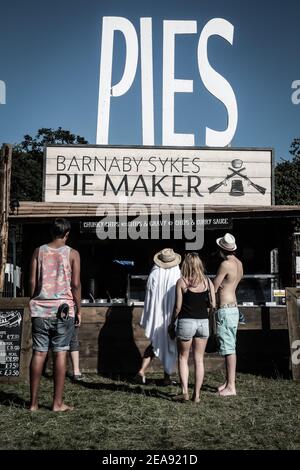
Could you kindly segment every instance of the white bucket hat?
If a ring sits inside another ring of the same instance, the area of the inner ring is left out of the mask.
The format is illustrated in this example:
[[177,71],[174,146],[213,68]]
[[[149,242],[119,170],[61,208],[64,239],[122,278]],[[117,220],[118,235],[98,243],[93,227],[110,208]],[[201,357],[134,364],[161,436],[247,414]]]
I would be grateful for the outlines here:
[[158,266],[166,269],[169,268],[179,265],[181,261],[181,257],[179,254],[175,253],[173,249],[169,248],[166,248],[155,254],[154,259],[154,263]]
[[217,239],[216,242],[220,248],[221,248],[226,251],[234,251],[238,248],[237,247],[235,240],[235,237],[229,233],[227,233],[222,237]]

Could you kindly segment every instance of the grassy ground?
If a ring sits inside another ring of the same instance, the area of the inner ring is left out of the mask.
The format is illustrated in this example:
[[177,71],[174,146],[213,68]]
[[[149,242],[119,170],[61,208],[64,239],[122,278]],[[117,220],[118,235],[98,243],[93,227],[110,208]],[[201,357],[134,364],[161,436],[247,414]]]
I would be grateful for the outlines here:
[[[214,387],[220,384],[222,377],[218,372],[206,376],[200,404],[171,402],[170,395],[181,392],[177,386],[163,387],[159,385],[159,380],[142,387],[93,375],[87,376],[85,383],[72,384],[68,379],[66,383],[65,401],[76,406],[73,412],[56,414],[50,411],[52,388],[52,381],[44,378],[41,383],[40,410],[31,414],[26,408],[29,395],[28,385],[0,385],[0,449],[85,449],[118,450],[123,449],[168,450],[231,449],[300,449],[300,384],[290,380],[270,379],[243,374],[238,375],[237,385],[239,396],[223,398],[214,395]],[[151,377],[158,379],[157,374]]]

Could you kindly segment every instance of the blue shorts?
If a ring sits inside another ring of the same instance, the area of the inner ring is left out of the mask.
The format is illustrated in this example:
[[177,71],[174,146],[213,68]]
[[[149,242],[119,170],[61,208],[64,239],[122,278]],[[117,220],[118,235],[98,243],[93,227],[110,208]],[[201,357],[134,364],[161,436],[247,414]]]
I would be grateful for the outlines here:
[[64,320],[54,318],[32,317],[32,330],[33,350],[41,352],[47,352],[51,349],[55,352],[68,351],[70,348],[70,343],[74,329],[74,318],[71,318]]
[[195,319],[183,318],[178,320],[176,332],[176,337],[183,341],[189,341],[194,337],[198,338],[207,339],[209,336],[209,324],[208,319]]
[[79,327],[74,327],[74,329],[72,337],[70,343],[70,352],[80,351],[79,350],[79,340],[78,335],[79,331]]
[[232,307],[228,308],[222,308],[218,310],[216,316],[217,332],[217,336],[219,343],[219,353],[223,356],[237,353],[236,352],[236,337],[238,325],[239,317],[239,311],[237,307]]

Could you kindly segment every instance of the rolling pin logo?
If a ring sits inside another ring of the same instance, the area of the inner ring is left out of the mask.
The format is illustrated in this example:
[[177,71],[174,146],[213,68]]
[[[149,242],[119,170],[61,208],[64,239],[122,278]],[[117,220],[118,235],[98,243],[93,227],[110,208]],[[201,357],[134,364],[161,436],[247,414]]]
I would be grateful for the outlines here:
[[251,186],[257,191],[264,195],[267,189],[255,183],[251,180],[246,175],[242,173],[246,168],[243,165],[243,161],[239,159],[236,159],[231,162],[232,167],[227,168],[232,172],[226,176],[222,181],[208,188],[210,194],[214,192],[222,186],[227,186],[227,181],[232,179],[231,184],[231,188],[229,194],[231,196],[244,196],[245,194],[244,189],[243,180],[247,182],[249,186]]
[[1,327],[5,326],[9,328],[17,326],[17,325],[20,326],[21,322],[21,314],[18,312],[12,312],[8,314],[0,314],[0,327]]

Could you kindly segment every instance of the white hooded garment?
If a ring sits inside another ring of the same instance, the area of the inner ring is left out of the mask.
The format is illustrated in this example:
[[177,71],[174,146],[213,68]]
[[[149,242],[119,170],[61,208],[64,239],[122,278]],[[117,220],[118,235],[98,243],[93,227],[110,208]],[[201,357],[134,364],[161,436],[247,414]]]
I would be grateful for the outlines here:
[[170,322],[174,307],[176,295],[176,285],[177,281],[182,275],[178,266],[166,269],[154,265],[148,278],[143,312],[140,324],[145,330],[145,334],[151,341],[155,356],[159,358],[163,365],[166,373],[170,374],[174,371],[176,363],[177,355],[176,341],[169,338],[168,331],[168,326]]

